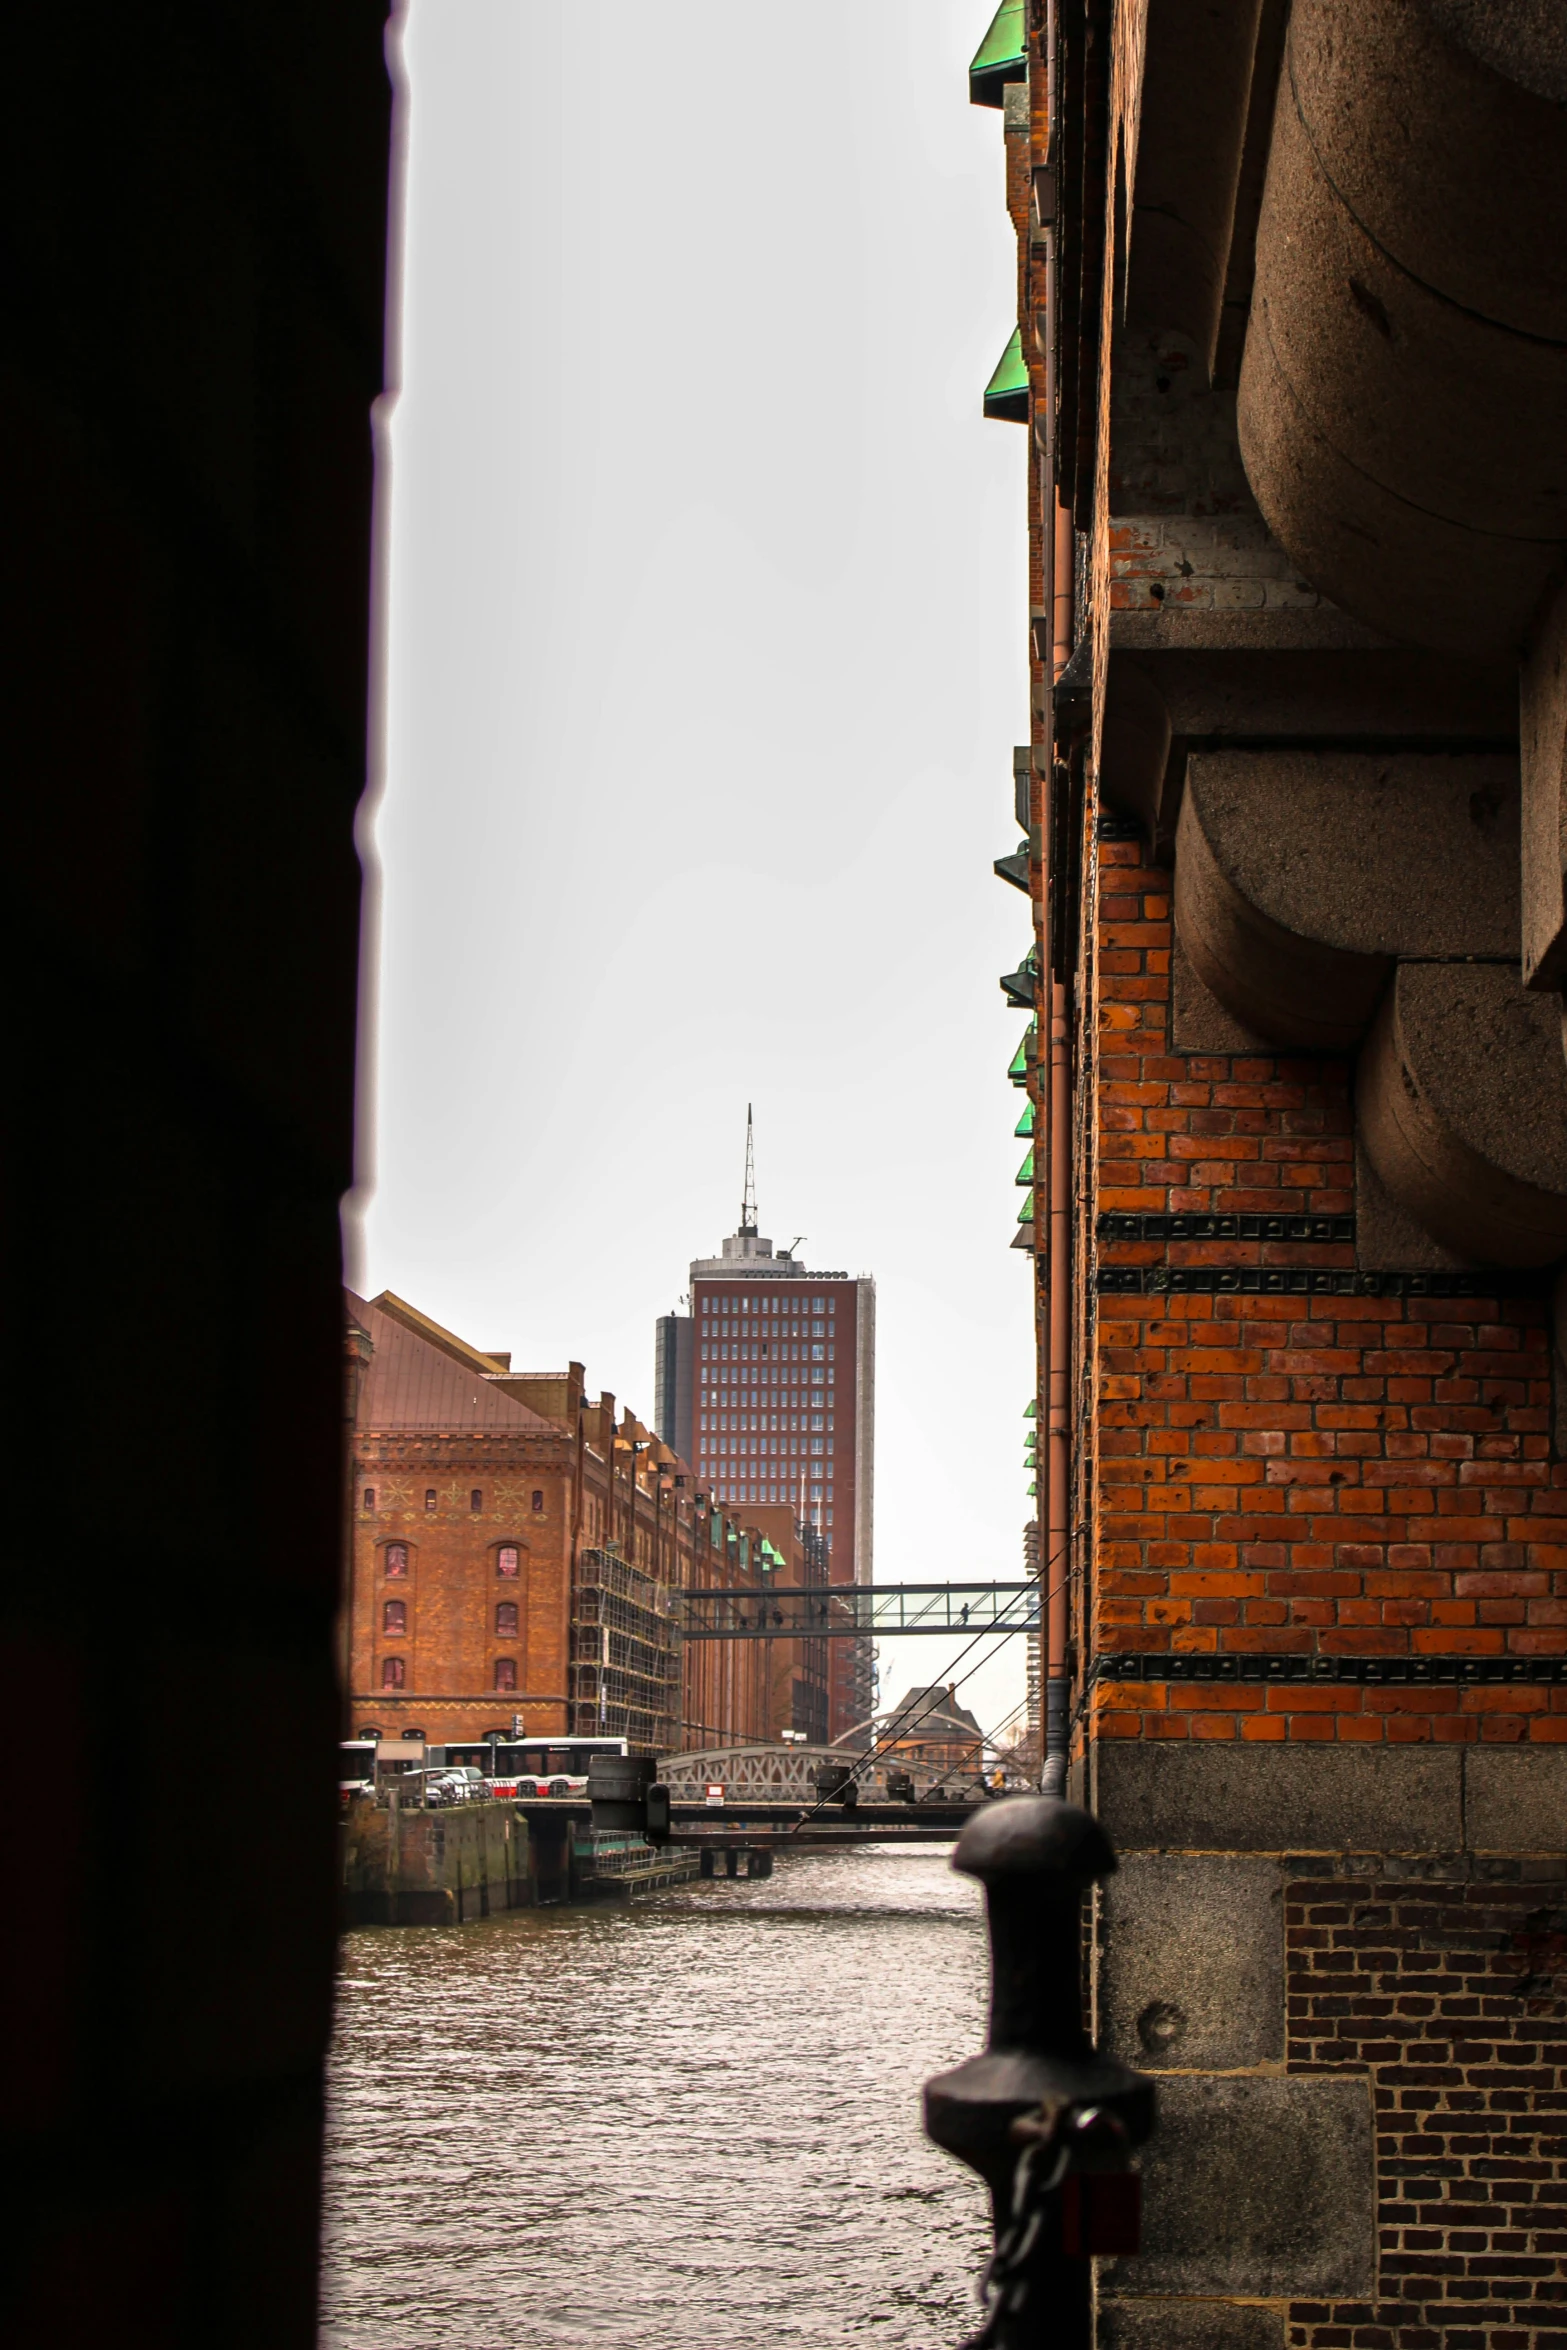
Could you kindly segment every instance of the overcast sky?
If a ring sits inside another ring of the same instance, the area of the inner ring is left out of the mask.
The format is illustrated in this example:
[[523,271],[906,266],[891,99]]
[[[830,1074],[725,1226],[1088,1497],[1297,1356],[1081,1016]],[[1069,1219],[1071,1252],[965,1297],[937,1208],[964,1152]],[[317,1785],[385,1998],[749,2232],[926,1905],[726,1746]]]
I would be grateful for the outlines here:
[[[965,69],[994,8],[977,0],[411,0],[402,34],[406,139],[400,389],[390,411],[384,787],[364,826],[378,888],[357,1275],[529,1368],[584,1361],[590,1381],[652,1417],[654,1322],[738,1219],[746,1103],[755,1102],[761,1229],[820,1267],[875,1274],[879,1292],[875,1571],[880,1582],[1018,1575],[1027,1509],[1023,1409],[1031,1390],[1028,1259],[1014,1250],[1020,1097],[1004,1079],[1022,1025],[996,985],[1028,948],[1027,906],[990,868],[1012,846],[1011,745],[1027,738],[1024,430],[981,418],[981,392],[1015,321],[1015,251],[1004,207],[1001,115],[967,105]],[[988,1727],[1021,1694],[1022,1651],[1007,1642],[964,1692]],[[948,1671],[944,1642],[883,1644],[883,1698]]]

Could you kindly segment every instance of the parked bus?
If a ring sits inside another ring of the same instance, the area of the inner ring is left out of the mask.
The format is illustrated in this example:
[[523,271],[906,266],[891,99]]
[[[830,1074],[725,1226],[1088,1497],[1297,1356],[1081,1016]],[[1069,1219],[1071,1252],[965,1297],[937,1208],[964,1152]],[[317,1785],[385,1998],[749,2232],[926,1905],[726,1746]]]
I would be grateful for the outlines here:
[[489,1782],[496,1797],[582,1799],[586,1797],[589,1762],[593,1755],[627,1756],[631,1748],[624,1737],[564,1736],[555,1739],[491,1739],[429,1747],[430,1765],[477,1768]]

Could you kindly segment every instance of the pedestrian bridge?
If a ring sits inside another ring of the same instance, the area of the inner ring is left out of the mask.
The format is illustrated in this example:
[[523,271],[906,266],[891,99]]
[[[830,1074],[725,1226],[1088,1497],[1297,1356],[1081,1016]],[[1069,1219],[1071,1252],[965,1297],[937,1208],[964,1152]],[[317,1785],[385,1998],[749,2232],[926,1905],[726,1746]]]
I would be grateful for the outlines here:
[[854,1770],[858,1790],[865,1801],[883,1803],[895,1800],[889,1788],[889,1774],[897,1772],[912,1780],[917,1798],[939,1784],[954,1792],[971,1784],[976,1774],[973,1764],[944,1773],[932,1766],[889,1752],[862,1766],[862,1755],[844,1746],[755,1744],[686,1752],[659,1759],[658,1774],[675,1804],[703,1804],[709,1786],[722,1787],[726,1804],[772,1803],[813,1804],[819,1799],[815,1773],[822,1767]]
[[1040,1593],[1037,1582],[973,1582],[905,1585],[845,1585],[759,1590],[681,1590],[674,1595],[676,1619],[686,1639],[829,1638],[921,1634],[1013,1634],[1038,1629]]

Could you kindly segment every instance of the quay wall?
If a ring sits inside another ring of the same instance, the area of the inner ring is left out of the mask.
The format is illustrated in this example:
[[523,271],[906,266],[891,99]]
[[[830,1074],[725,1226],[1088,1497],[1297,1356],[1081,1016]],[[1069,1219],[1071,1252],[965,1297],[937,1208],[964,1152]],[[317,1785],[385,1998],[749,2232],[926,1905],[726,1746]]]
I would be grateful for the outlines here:
[[458,1924],[531,1904],[536,1897],[528,1824],[511,1806],[488,1803],[424,1810],[359,1801],[350,1808],[343,1829],[341,1892],[344,1925]]

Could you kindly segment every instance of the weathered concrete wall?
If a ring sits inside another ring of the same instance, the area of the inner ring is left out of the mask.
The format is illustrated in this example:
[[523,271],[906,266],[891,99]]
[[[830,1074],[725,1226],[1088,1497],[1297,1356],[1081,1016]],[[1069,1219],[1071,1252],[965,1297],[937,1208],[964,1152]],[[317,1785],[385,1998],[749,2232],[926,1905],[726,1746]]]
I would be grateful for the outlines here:
[[351,1807],[342,1832],[343,1917],[346,1925],[458,1924],[529,1904],[534,1899],[527,1823],[511,1806],[492,1802],[431,1810],[406,1809],[360,1801]]

